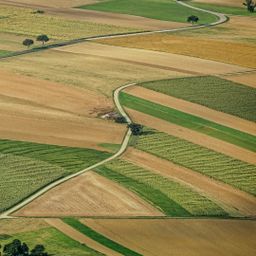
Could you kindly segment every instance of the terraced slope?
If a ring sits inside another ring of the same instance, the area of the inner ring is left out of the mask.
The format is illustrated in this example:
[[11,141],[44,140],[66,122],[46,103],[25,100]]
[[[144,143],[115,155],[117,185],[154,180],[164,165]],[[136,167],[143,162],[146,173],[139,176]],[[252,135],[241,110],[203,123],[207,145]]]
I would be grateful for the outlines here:
[[96,150],[79,148],[73,148],[24,142],[4,140],[0,140],[0,159],[1,163],[0,168],[0,212],[5,210],[32,194],[32,193],[45,186],[53,181],[70,174],[78,171],[108,157],[110,154],[105,152],[101,152]]
[[105,165],[96,169],[97,173],[106,177],[114,181],[139,194],[141,197],[150,202],[169,216],[213,216],[226,215],[226,213],[217,205],[202,195],[183,184],[178,183],[173,180],[164,177],[146,169],[137,166],[127,161],[119,159]]
[[256,196],[256,190],[255,186],[256,180],[256,166],[232,158],[222,154],[176,137],[147,128],[145,128],[145,134],[141,136],[136,142],[135,147],[139,149],[173,162],[177,164],[211,177],[233,186],[251,194]]

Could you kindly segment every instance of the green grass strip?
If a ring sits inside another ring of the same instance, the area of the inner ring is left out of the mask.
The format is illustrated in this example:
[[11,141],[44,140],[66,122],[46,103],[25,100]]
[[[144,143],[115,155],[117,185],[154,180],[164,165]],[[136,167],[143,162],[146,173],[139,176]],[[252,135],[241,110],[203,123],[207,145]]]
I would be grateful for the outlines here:
[[192,216],[189,212],[177,203],[169,198],[169,197],[159,190],[150,185],[136,179],[123,174],[119,173],[112,168],[111,169],[104,166],[96,169],[95,171],[99,174],[120,184],[130,190],[136,193],[141,197],[159,209],[168,216],[176,217],[179,216],[187,217]]
[[127,107],[164,120],[190,129],[216,138],[250,150],[256,153],[256,137],[252,135],[224,126],[202,118],[189,114],[155,103],[149,101],[144,99],[121,92],[120,95],[120,100],[121,104]]
[[87,226],[83,224],[79,221],[77,219],[71,218],[64,218],[63,221],[67,224],[71,226],[80,232],[84,234],[92,239],[109,248],[124,255],[129,256],[140,256],[142,255],[130,249],[126,247],[125,247],[118,243],[114,241],[99,233]]

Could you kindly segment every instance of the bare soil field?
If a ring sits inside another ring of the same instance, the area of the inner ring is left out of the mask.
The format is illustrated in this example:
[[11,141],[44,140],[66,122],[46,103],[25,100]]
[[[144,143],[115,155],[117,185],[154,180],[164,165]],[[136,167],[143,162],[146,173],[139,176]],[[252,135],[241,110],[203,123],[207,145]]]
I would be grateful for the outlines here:
[[163,216],[163,214],[131,192],[111,181],[93,172],[88,172],[63,184],[53,189],[20,210],[13,215],[18,216],[55,217],[62,216]]
[[54,1],[44,0],[46,1],[41,0],[36,3],[32,0],[0,0],[0,4],[23,7],[34,8],[39,8],[43,10],[48,14],[74,20],[81,20],[85,21],[98,23],[112,25],[117,25],[123,27],[130,27],[138,29],[149,30],[168,29],[172,28],[183,27],[187,25],[185,23],[163,21],[142,17],[123,14],[111,13],[89,10],[83,10],[70,7],[75,7],[83,5],[91,4],[99,1],[96,0],[77,0],[73,1],[67,0],[58,2]]
[[174,219],[128,220],[129,219],[119,220],[88,219],[83,220],[85,224],[121,244],[146,256],[156,256],[160,255],[173,256],[217,256],[215,255],[224,256],[230,255],[237,256],[245,255],[252,256],[255,254],[256,225],[256,221],[228,220],[182,220]]
[[225,79],[240,83],[245,85],[250,86],[254,88],[256,88],[256,73],[254,72],[251,73],[237,74],[236,74],[224,76],[223,78],[225,78]]
[[223,6],[229,6],[242,7],[243,5],[242,6],[243,1],[239,0],[224,0],[226,1],[220,0],[193,0],[193,2],[198,2],[202,3],[215,4]]
[[253,152],[226,142],[222,140],[219,140],[209,136],[194,131],[171,123],[154,117],[128,108],[126,109],[133,122],[140,123],[146,126],[151,127],[162,132],[187,140],[191,142],[224,154],[248,163],[256,165],[256,154]]
[[160,93],[142,87],[136,86],[126,88],[126,92],[130,94],[150,101],[172,108],[194,115],[199,116],[205,119],[210,120],[217,123],[254,135],[256,134],[256,127],[255,123],[242,119],[238,117],[221,112],[193,103],[167,95]]
[[144,50],[132,49],[121,47],[112,46],[92,43],[83,43],[83,44],[68,46],[57,49],[61,51],[83,54],[89,54],[93,55],[126,61],[132,61],[135,63],[140,63],[143,65],[159,66],[159,62],[163,66],[167,67],[171,70],[179,72],[194,74],[198,73],[205,74],[225,73],[243,71],[248,69],[232,65],[230,65],[212,61],[205,60],[197,58],[178,55],[174,54]]
[[58,219],[46,219],[46,222],[66,235],[74,240],[78,241],[81,244],[85,244],[91,248],[92,248],[97,251],[103,253],[103,255],[111,255],[116,256],[120,256],[122,255],[108,248],[92,239],[81,233],[69,225],[63,222],[62,220]]
[[210,38],[206,39],[200,35],[197,35],[200,37],[195,37],[183,35],[181,33],[176,35],[174,34],[157,34],[132,37],[109,39],[104,39],[99,41],[101,42],[110,45],[152,50],[165,52],[178,54],[216,61],[249,67],[254,68],[256,65],[256,57],[254,53],[255,49],[255,45],[251,43],[246,42],[229,42],[221,40],[212,39]]
[[256,198],[246,193],[236,189],[223,183],[215,181],[210,178],[198,173],[184,167],[179,166],[171,162],[157,157],[150,154],[133,148],[129,148],[125,154],[124,158],[136,164],[145,168],[148,168],[164,176],[175,180],[179,182],[190,186],[197,191],[202,194],[211,199],[220,205],[228,212],[232,215],[235,216],[239,215],[244,216],[256,216]]

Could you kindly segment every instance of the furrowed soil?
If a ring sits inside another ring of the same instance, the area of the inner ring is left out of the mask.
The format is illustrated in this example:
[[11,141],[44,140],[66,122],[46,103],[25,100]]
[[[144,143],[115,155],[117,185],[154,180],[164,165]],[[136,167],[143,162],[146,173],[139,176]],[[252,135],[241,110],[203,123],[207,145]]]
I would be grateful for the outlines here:
[[256,73],[254,72],[250,73],[238,74],[223,76],[224,79],[230,80],[234,82],[240,83],[251,87],[256,88]]
[[136,195],[115,183],[93,172],[88,172],[63,184],[53,189],[15,213],[14,216],[35,216],[40,217],[45,216],[49,217],[68,216],[163,216],[163,214],[144,201]]
[[140,123],[148,127],[151,127],[155,129],[173,136],[181,138],[191,142],[224,154],[239,160],[256,165],[256,154],[253,152],[226,142],[194,131],[171,123],[163,120],[143,113],[132,109],[126,108],[127,111],[132,120],[137,123]]
[[213,256],[220,255],[218,256],[234,255],[239,256],[244,255],[251,256],[255,255],[256,221],[228,220],[189,220],[167,219],[163,220],[159,219],[143,220],[140,219],[134,220],[129,219],[117,220],[91,219],[82,220],[88,226],[119,243],[144,255],[151,256],[165,255],[180,256]]
[[141,87],[137,86],[133,86],[125,90],[128,94],[148,100],[153,102],[191,114],[223,125],[235,129],[254,135],[256,134],[256,127],[255,123],[238,117],[221,112],[193,103],[167,95],[160,93]]
[[176,165],[169,161],[162,159],[150,154],[133,148],[129,148],[125,154],[124,158],[142,167],[151,169],[151,170],[160,174],[163,176],[173,179],[190,186],[197,191],[202,194],[216,202],[224,208],[229,213],[234,216],[238,215],[245,216],[256,216],[256,198],[244,192],[237,190],[232,187],[220,182],[215,181],[212,179],[203,175],[181,166]]

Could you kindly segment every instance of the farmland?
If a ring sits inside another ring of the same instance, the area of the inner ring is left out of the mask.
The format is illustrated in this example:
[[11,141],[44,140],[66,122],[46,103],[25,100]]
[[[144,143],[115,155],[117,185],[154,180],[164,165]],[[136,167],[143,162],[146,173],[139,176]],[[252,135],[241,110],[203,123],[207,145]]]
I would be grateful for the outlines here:
[[135,147],[139,149],[173,162],[174,163],[185,167],[226,183],[251,194],[255,195],[256,193],[255,189],[256,169],[255,165],[251,165],[246,163],[197,145],[170,135],[150,129],[145,129],[145,135],[141,136],[140,139],[136,141]]
[[[209,23],[215,21],[216,17],[213,15],[206,14],[199,11],[193,10],[189,10],[185,7],[179,5],[173,1],[159,0],[161,1],[147,0],[140,0],[139,2],[135,0],[129,0],[129,2],[120,0],[111,0],[107,1],[98,3],[90,5],[81,6],[81,8],[92,10],[111,12],[128,14],[132,15],[141,16],[149,18],[169,21],[186,22],[187,17],[190,15],[195,15],[200,17],[200,22],[205,23]],[[133,7],[136,6],[136,8]]]
[[256,120],[255,100],[256,96],[256,90],[252,88],[243,85],[219,78],[210,76],[205,76],[201,77],[195,77],[174,79],[145,83],[141,85],[149,89],[189,101],[195,103],[223,112],[243,118],[255,122]]
[[53,181],[72,173],[79,171],[101,159],[107,158],[110,154],[90,149],[72,148],[57,146],[24,142],[17,141],[1,140],[0,143],[1,173],[0,200],[1,204],[0,211],[4,210],[19,202],[39,189],[45,186]]
[[97,173],[111,179],[116,182],[121,184],[131,190],[134,191],[160,209],[168,216],[212,216],[227,215],[219,206],[190,188],[157,174],[145,169],[132,164],[124,160],[117,160],[97,169]]
[[177,125],[194,130],[195,131],[217,138],[255,152],[255,136],[230,128],[208,120],[171,108],[134,96],[130,95],[126,93],[122,92],[120,96],[121,103],[126,107],[127,107],[164,120]]

